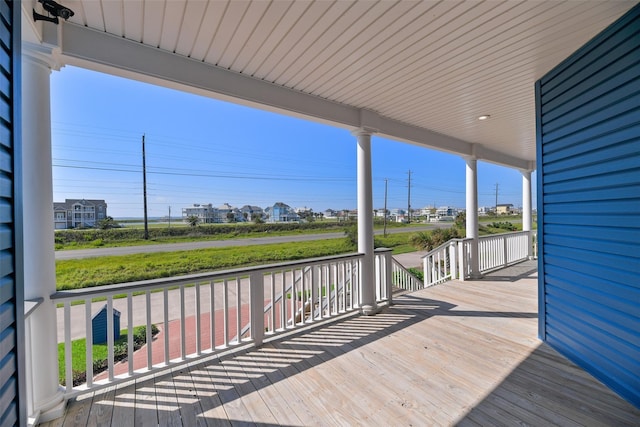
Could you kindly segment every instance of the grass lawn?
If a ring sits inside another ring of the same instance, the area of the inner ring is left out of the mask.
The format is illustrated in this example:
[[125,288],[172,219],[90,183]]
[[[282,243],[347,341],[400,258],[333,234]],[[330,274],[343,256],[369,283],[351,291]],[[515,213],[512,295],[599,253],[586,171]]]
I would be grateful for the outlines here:
[[[56,265],[57,289],[64,290],[119,283],[168,277],[247,266],[257,265],[356,252],[356,248],[350,245],[345,238],[323,240],[300,243],[286,243],[240,247],[213,248],[196,250],[155,253],[146,253],[129,255],[66,260],[57,260]],[[375,236],[379,247],[387,247],[397,249],[401,253],[416,250],[407,244],[410,233],[399,233],[385,237]]]
[[[84,372],[86,371],[86,339],[79,339],[72,342],[72,370]],[[61,385],[65,383],[66,368],[65,365],[65,348],[64,343],[58,343],[59,379]],[[93,345],[93,360],[94,362],[107,359],[108,355],[107,343]],[[115,341],[115,344],[127,344],[127,330],[122,330],[119,339]]]
[[[72,371],[86,373],[86,339],[78,339],[71,342],[72,352]],[[60,384],[64,385],[66,380],[65,351],[65,347],[64,343],[58,343],[58,355],[59,377]],[[94,365],[98,362],[106,361],[108,357],[108,352],[107,343],[93,345],[92,353]],[[134,340],[134,352],[136,349],[136,336],[140,342],[139,347],[143,345],[146,340],[146,326],[139,326],[133,328]],[[126,347],[128,339],[127,329],[123,329],[118,340],[114,340],[114,347]],[[94,375],[98,373],[94,367]]]

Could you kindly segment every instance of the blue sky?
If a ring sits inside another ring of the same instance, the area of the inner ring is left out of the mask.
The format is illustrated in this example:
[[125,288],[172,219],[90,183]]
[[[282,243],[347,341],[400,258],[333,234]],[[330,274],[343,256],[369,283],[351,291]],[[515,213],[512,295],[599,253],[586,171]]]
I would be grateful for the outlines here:
[[[68,198],[105,199],[109,215],[116,217],[143,217],[143,203],[141,138],[145,135],[147,179],[148,214],[152,217],[168,215],[170,206],[172,218],[179,216],[182,209],[195,203],[229,204],[239,207],[248,204],[264,207],[283,202],[293,207],[307,206],[318,212],[327,209],[354,209],[356,205],[356,141],[348,130],[250,108],[121,78],[68,66],[52,73],[51,84],[54,202]],[[465,207],[465,162],[458,156],[373,136],[372,143],[374,208],[383,208],[385,179],[389,180],[387,208],[406,208],[408,195],[408,171],[411,170],[411,207],[435,206]],[[494,206],[495,188],[498,183],[498,202],[521,206],[521,173],[516,170],[479,161],[478,166],[479,206]]]

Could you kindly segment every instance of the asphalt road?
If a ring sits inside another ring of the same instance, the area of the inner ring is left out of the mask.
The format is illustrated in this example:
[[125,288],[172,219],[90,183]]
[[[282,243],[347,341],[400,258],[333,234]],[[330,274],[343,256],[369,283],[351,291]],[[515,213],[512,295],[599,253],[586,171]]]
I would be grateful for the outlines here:
[[[262,237],[241,239],[219,240],[188,242],[135,246],[71,250],[55,251],[55,260],[63,260],[107,256],[119,256],[143,253],[166,252],[211,248],[258,245],[293,242],[298,242],[338,238],[345,236],[344,232],[336,232],[334,233],[310,234],[283,236]],[[454,223],[433,223],[418,227],[389,228],[386,233],[391,234],[424,231],[436,228],[446,228],[451,227]],[[374,234],[379,235],[383,233],[383,230],[375,230]]]

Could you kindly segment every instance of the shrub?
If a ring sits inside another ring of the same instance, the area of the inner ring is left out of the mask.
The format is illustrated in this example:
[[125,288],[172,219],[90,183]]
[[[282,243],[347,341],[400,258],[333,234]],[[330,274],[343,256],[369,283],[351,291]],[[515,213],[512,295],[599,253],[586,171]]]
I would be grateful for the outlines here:
[[[339,223],[329,222],[283,223],[260,223],[224,224],[200,224],[196,227],[152,228],[148,230],[150,240],[157,240],[170,237],[196,237],[215,236],[231,234],[240,235],[268,232],[281,232],[303,230],[323,230],[332,229],[339,230],[348,228],[352,223],[348,222]],[[84,244],[100,240],[105,244],[116,242],[144,240],[144,230],[137,228],[110,228],[108,229],[61,230],[55,231],[55,244],[60,245]]]
[[421,281],[424,281],[424,271],[421,269],[413,267],[409,268],[408,267],[408,271],[414,276]]
[[490,224],[490,227],[494,228],[507,230],[510,231],[517,231],[517,227],[510,222],[494,222]]
[[409,243],[417,249],[422,250],[430,250],[434,247],[432,238],[430,232],[426,231],[424,232],[420,232],[413,234],[409,237]]
[[[128,345],[126,335],[114,344],[114,364],[128,358]],[[133,329],[133,351],[136,351],[146,344],[146,326],[140,326]],[[108,369],[108,360],[106,359],[97,359],[93,361],[93,371],[94,375],[98,374]],[[82,384],[86,382],[86,372],[81,370],[73,370],[72,375],[73,385],[74,387]],[[154,324],[152,324],[152,336],[158,335],[159,331],[158,327]],[[61,385],[65,386],[65,379],[64,376],[61,380]]]
[[420,232],[411,235],[408,242],[417,249],[429,251],[445,243],[449,240],[462,237],[462,233],[455,227],[454,228],[436,229],[430,231]]

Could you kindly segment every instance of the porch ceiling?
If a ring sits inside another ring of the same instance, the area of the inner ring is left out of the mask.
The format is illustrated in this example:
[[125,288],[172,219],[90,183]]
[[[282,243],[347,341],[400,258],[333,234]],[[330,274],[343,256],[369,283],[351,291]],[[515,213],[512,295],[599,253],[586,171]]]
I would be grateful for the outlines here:
[[[365,125],[377,130],[384,136],[517,167],[531,168],[536,157],[535,138],[534,82],[629,9],[636,1],[381,1],[279,1],[120,0],[60,0],[76,14],[61,27],[62,62],[98,69],[220,98],[299,115],[351,128]],[[478,115],[490,115],[490,120],[478,121]],[[147,65],[135,61],[144,57]]]

